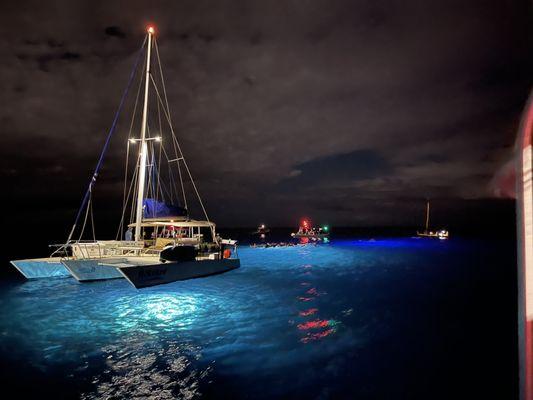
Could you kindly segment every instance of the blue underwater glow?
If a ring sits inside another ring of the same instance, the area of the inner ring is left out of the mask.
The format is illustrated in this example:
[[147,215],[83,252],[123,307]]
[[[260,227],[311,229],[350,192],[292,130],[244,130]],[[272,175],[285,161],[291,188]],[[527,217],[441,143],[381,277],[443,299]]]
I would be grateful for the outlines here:
[[[389,396],[416,384],[414,370],[440,356],[439,340],[455,339],[456,331],[446,334],[439,331],[443,325],[435,316],[441,306],[439,299],[468,292],[468,287],[459,290],[466,275],[479,265],[477,247],[455,240],[441,242],[437,240],[408,238],[372,240],[333,240],[328,244],[278,248],[239,248],[242,268],[225,274],[135,291],[124,279],[81,284],[72,279],[55,279],[5,283],[0,294],[0,350],[5,363],[23,370],[30,378],[42,374],[63,385],[67,397],[78,393],[85,399],[110,397],[127,398],[157,394],[157,398],[196,397],[262,398],[285,397],[325,398]],[[428,365],[425,379],[437,379]]]

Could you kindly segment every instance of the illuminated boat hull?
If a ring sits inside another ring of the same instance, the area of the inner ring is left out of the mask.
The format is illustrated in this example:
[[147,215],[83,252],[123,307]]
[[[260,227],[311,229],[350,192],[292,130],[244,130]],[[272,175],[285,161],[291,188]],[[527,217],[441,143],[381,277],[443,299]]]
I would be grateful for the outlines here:
[[240,267],[240,259],[229,258],[230,259],[188,261],[184,262],[164,263],[149,265],[125,266],[117,267],[120,272],[135,288],[141,288],[159,285],[177,281],[203,277],[227,272]]
[[69,271],[64,266],[61,262],[61,257],[51,257],[47,258],[31,259],[9,261],[26,279],[35,279],[57,277],[69,277],[70,275]]
[[449,235],[446,233],[447,234],[431,233],[417,232],[417,236],[420,237],[434,238],[442,240],[445,240],[449,238]]
[[102,280],[123,278],[122,274],[113,266],[111,264],[125,261],[125,259],[112,259],[108,260],[102,259],[91,259],[75,260],[69,259],[71,260],[62,260],[63,264],[66,269],[78,282],[85,282]]
[[297,238],[321,239],[319,240],[327,238],[330,236],[327,234],[314,234],[312,235],[308,234],[304,234],[294,233],[293,232],[292,237]]

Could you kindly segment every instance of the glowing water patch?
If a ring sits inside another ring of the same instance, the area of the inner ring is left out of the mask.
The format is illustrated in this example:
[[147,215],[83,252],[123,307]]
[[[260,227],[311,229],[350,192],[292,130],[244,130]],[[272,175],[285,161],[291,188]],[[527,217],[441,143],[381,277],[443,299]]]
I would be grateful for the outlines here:
[[117,300],[116,306],[117,326],[119,331],[137,331],[149,333],[155,333],[160,329],[174,330],[186,327],[192,324],[196,318],[200,303],[198,296],[169,293],[141,293],[134,297],[125,296]]

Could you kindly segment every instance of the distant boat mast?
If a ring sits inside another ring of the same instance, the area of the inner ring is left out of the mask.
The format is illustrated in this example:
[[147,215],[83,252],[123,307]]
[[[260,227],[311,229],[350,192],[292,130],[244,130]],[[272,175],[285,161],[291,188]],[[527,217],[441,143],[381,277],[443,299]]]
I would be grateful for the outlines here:
[[427,232],[429,230],[429,226],[430,210],[430,203],[428,199],[426,202],[426,214],[425,231]]

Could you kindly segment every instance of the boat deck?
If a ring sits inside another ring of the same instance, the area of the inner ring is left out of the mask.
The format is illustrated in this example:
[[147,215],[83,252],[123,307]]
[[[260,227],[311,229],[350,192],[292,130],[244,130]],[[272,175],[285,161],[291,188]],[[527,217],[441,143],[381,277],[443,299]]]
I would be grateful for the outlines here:
[[133,257],[120,257],[116,258],[100,259],[98,263],[99,265],[117,267],[123,268],[128,267],[132,267],[146,265],[156,265],[161,263],[159,256],[137,256]]

